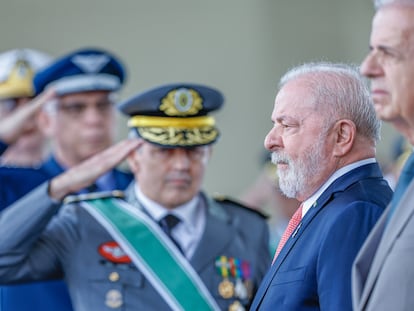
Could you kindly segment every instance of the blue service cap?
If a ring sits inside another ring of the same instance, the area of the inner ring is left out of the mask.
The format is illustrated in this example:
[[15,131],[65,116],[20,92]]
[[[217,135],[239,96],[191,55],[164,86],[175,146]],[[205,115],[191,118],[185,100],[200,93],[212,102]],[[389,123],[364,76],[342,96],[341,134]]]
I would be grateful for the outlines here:
[[224,104],[224,98],[221,92],[213,88],[202,85],[190,83],[175,83],[160,86],[144,91],[119,104],[118,107],[123,113],[129,116],[128,126],[135,129],[140,137],[150,142],[161,146],[170,147],[191,147],[212,144],[218,139],[220,133],[215,124],[215,119],[209,113],[218,109]]
[[124,66],[118,58],[105,50],[92,48],[88,48],[75,51],[58,59],[37,73],[34,78],[34,85],[37,95],[50,86],[54,87],[58,95],[62,95],[81,92],[92,91],[116,91],[121,88],[124,82],[126,74]]

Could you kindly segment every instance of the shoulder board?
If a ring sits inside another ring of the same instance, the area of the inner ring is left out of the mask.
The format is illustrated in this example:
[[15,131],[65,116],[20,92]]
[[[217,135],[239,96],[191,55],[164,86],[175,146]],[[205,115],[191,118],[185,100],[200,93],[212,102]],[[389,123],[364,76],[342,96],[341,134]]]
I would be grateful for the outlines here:
[[253,213],[255,213],[261,217],[266,219],[270,217],[264,214],[260,211],[256,209],[252,208],[245,204],[241,202],[231,198],[221,195],[216,195],[212,198],[216,201],[220,203],[227,204],[243,208]]
[[73,195],[69,195],[64,198],[63,203],[64,204],[71,204],[80,202],[85,201],[97,199],[112,198],[119,198],[124,199],[125,195],[123,191],[118,190],[114,190],[112,191],[94,192],[82,194]]

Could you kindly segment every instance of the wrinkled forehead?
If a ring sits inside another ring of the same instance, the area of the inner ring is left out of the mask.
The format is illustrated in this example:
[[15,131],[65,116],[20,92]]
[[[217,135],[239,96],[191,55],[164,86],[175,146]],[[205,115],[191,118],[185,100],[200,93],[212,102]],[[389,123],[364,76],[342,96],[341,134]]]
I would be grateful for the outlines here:
[[275,108],[278,107],[281,109],[291,109],[314,109],[316,96],[314,91],[313,86],[307,76],[302,76],[297,78],[296,78],[289,81],[283,85],[277,94],[275,100]]
[[390,5],[379,10],[375,15],[372,23],[371,40],[371,45],[379,45],[383,44],[391,46],[409,45],[414,47],[414,6],[406,7],[408,6]]
[[391,29],[395,28],[414,29],[414,18],[413,20],[414,12],[414,0],[411,5],[404,4],[398,3],[386,5],[377,10],[374,16],[373,23],[375,25],[379,25],[386,24]]

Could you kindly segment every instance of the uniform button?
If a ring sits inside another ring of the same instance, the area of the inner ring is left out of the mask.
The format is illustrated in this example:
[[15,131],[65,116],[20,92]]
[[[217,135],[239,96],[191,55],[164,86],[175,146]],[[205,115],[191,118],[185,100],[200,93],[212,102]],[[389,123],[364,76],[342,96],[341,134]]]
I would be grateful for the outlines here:
[[110,276],[108,277],[111,282],[117,282],[119,280],[120,276],[118,272],[112,272],[108,275]]

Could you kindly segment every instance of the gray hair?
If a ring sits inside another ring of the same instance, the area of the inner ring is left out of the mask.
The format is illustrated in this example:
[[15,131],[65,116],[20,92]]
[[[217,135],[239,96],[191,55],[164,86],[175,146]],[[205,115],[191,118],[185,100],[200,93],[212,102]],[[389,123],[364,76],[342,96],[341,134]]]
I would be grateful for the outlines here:
[[414,0],[373,0],[374,4],[376,10],[378,10],[385,6],[394,4],[409,5],[413,5],[414,7]]
[[300,78],[305,76],[309,87],[314,96],[315,109],[324,113],[327,126],[332,125],[332,121],[345,118],[353,121],[359,134],[375,141],[377,141],[380,137],[381,122],[377,119],[374,107],[370,97],[370,92],[367,85],[367,81],[360,74],[357,66],[340,63],[321,62],[305,63],[290,70],[281,78],[279,85],[279,89],[283,87],[289,81]]

